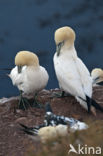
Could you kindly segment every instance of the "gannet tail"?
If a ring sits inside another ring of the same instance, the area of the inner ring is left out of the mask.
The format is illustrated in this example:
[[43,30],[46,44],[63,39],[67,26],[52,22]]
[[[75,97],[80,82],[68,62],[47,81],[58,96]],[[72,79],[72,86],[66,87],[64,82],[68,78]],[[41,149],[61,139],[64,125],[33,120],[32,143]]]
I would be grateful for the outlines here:
[[88,112],[90,112],[91,105],[95,107],[96,109],[101,111],[102,113],[103,111],[103,107],[101,106],[97,103],[96,102],[96,101],[91,98],[87,96],[86,95],[86,100],[88,107]]
[[99,82],[95,84],[99,85],[103,86],[103,81]]
[[30,128],[20,123],[19,123],[22,128],[21,130],[30,135],[37,135],[38,133],[38,129],[30,127]]

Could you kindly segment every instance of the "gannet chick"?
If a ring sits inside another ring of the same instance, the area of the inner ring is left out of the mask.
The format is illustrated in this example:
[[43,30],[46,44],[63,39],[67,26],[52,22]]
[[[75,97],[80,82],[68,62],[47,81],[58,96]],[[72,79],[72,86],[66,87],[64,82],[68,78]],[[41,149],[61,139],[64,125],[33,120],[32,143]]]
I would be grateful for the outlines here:
[[99,68],[96,68],[92,70],[91,75],[93,82],[93,86],[99,85],[103,85],[103,70]]
[[69,126],[64,125],[50,126],[43,127],[39,129],[38,130],[34,128],[30,128],[22,124],[21,125],[23,129],[20,130],[22,130],[26,133],[30,135],[34,136],[38,135],[40,138],[41,142],[45,143],[45,142],[49,141],[53,141],[57,138],[59,137],[63,137],[68,135],[68,130],[69,132],[68,127]]
[[46,113],[45,114],[44,124],[40,125],[40,127],[44,125],[44,127],[47,126],[51,126],[64,125],[68,125],[72,131],[74,128],[74,132],[76,130],[83,130],[88,128],[88,125],[85,123],[70,117],[67,117],[54,114],[51,107],[49,103],[47,103],[45,109]]
[[[15,65],[16,65],[11,71],[9,75],[10,79],[11,78],[13,85],[17,86],[21,93],[20,98],[20,100],[19,104],[21,104],[21,102],[24,102],[22,96],[22,91],[25,94],[31,94],[31,93],[35,95],[40,91],[45,88],[46,84],[47,86],[48,79],[49,77],[47,72],[44,67],[40,66],[39,64],[39,60],[36,54],[33,53],[28,51],[20,51],[20,53],[19,51],[15,57]],[[25,104],[24,107],[25,109]]]
[[68,135],[68,126],[64,125],[59,125],[57,126],[50,126],[44,127],[40,129],[39,128],[38,134],[42,142],[44,143],[48,141],[54,140],[59,137],[63,137]]
[[53,141],[57,138],[59,137],[63,137],[68,136],[69,132],[75,132],[77,130],[84,130],[88,128],[88,127],[89,126],[85,127],[86,125],[83,123],[78,121],[77,125],[76,123],[74,124],[70,127],[67,125],[60,124],[55,126],[50,126],[42,127],[39,129],[28,127],[22,124],[19,124],[23,127],[22,128],[21,130],[25,132],[27,134],[35,137],[37,134],[40,138],[41,142],[45,143],[45,142],[49,141]]
[[38,135],[42,141],[42,142],[46,142],[47,141],[56,139],[56,137],[68,136],[66,135],[68,135],[68,131],[73,132],[75,132],[77,130],[85,130],[89,127],[88,126],[86,123],[82,122],[80,122],[80,121],[73,118],[71,118],[63,116],[59,116],[53,113],[52,109],[49,103],[47,103],[45,107],[45,111],[46,111],[45,113],[44,120],[43,124],[37,125],[39,126],[32,127],[28,127],[21,123],[19,123],[22,128],[21,130],[30,135],[34,136]]
[[[91,105],[100,110],[103,111],[103,108],[95,102],[92,98],[92,79],[89,72],[87,68],[82,61],[77,55],[77,53],[74,46],[74,42],[76,37],[75,33],[73,29],[67,26],[66,26],[56,30],[55,35],[56,51],[56,52],[53,59],[54,63],[54,66],[56,74],[59,84],[60,88],[67,93],[69,93],[74,96],[81,105],[82,106],[89,112],[90,112],[90,108]],[[91,111],[95,114],[95,112],[93,108]]]

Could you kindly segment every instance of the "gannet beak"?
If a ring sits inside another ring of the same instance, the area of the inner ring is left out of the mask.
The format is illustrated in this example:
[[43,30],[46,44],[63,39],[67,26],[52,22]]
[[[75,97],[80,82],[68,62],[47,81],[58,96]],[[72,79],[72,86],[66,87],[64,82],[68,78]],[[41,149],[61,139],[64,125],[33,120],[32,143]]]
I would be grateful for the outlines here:
[[98,77],[94,79],[95,81],[99,80],[99,77]]
[[18,73],[21,73],[22,70],[22,66],[17,66],[18,70]]
[[99,79],[99,77],[98,77],[94,79],[93,80],[93,84],[95,84]]
[[64,41],[62,42],[60,42],[56,47],[57,56],[61,55],[60,54],[61,47],[64,45]]

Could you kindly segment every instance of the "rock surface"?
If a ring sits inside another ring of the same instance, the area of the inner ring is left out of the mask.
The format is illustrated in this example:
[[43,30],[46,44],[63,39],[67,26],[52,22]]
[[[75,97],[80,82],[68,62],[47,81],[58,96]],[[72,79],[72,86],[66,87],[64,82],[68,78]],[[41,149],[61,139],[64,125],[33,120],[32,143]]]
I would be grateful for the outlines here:
[[[25,111],[16,108],[17,106],[19,97],[13,97],[9,98],[4,98],[0,99],[0,156],[24,156],[28,149],[28,145],[30,145],[34,144],[34,151],[36,151],[39,146],[39,145],[38,141],[34,141],[20,130],[19,122],[20,123],[27,124],[25,125],[30,126],[37,125],[43,122],[45,112],[44,109],[35,108],[31,108],[31,107]],[[70,96],[62,98],[51,98],[52,94],[56,92],[60,92],[60,90],[56,89],[54,90],[44,90],[38,94],[38,99],[44,106],[46,102],[50,102],[50,103],[55,114],[59,115],[63,115],[69,117],[73,117],[82,121],[88,122],[86,121],[90,120],[92,121],[92,123],[96,120],[102,120],[103,118],[103,114],[99,111],[97,111],[97,116],[93,116],[92,114],[88,114],[76,101],[74,97]],[[95,87],[94,90],[93,98],[102,106],[103,106],[103,87]],[[27,98],[29,98],[30,102],[33,101],[33,97],[31,96]]]

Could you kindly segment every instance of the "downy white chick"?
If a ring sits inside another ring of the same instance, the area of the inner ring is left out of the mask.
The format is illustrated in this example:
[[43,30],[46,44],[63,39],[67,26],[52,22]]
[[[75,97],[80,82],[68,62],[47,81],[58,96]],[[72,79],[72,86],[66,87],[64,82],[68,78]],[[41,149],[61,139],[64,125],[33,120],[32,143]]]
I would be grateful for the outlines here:
[[53,59],[54,62],[54,66],[57,78],[59,83],[59,87],[64,91],[67,93],[69,93],[74,96],[81,105],[82,106],[89,112],[90,112],[90,107],[91,105],[94,106],[91,110],[95,115],[95,112],[94,107],[97,109],[101,110],[103,113],[103,108],[95,102],[92,98],[92,79],[89,72],[87,68],[80,58],[77,55],[77,53],[74,46],[74,42],[76,37],[75,33],[73,29],[67,26],[66,26],[56,30],[55,34],[56,52]]
[[60,124],[56,126],[49,126],[43,127],[39,129],[38,130],[34,128],[30,128],[22,124],[21,125],[23,129],[20,129],[23,131],[28,134],[32,136],[34,136],[34,140],[36,135],[37,137],[37,134],[40,138],[41,142],[46,143],[44,142],[50,141],[54,141],[57,137],[61,137],[69,135],[68,134],[68,130],[69,132],[68,127],[69,126]]
[[22,128],[20,129],[23,131],[28,134],[32,136],[35,136],[33,137],[35,140],[35,137],[37,134],[40,138],[42,142],[43,142],[54,140],[58,137],[67,136],[68,134],[68,132],[75,132],[77,130],[85,130],[89,127],[88,126],[86,123],[82,122],[80,122],[80,121],[73,118],[71,118],[63,116],[59,116],[53,113],[53,111],[49,103],[46,103],[45,109],[46,113],[45,111],[44,121],[43,123],[37,126],[33,127],[28,127],[21,123],[19,123]]
[[22,51],[18,52],[15,58],[15,65],[16,65],[11,71],[9,75],[10,79],[11,78],[13,85],[17,86],[21,93],[19,104],[20,106],[20,103],[23,103],[25,109],[25,104],[24,104],[25,102],[22,97],[22,91],[25,94],[31,94],[31,93],[35,95],[37,93],[43,89],[44,89],[47,84],[48,80],[49,77],[47,72],[44,67],[40,66],[39,64],[39,60],[36,54],[33,53],[28,51]]
[[81,122],[79,123],[78,121],[78,124],[74,124],[74,125],[70,127],[67,125],[60,124],[55,126],[50,126],[42,127],[39,129],[38,129],[34,127],[35,128],[28,127],[22,124],[19,124],[23,127],[22,128],[21,130],[25,132],[25,133],[29,135],[34,136],[33,138],[35,139],[35,136],[38,135],[43,143],[47,142],[48,141],[53,141],[57,138],[59,137],[63,137],[68,136],[68,133],[71,132],[75,132],[77,130],[84,130],[88,128],[88,127],[85,123]]
[[91,75],[93,83],[93,86],[99,85],[103,85],[103,70],[99,68],[96,68],[92,70]]
[[64,125],[60,125],[53,127],[54,126],[50,126],[44,127],[40,129],[39,128],[38,134],[42,142],[44,142],[54,140],[58,137],[63,137],[68,135],[68,126]]

